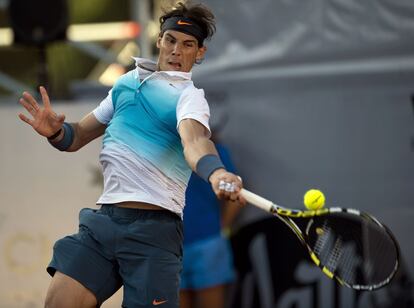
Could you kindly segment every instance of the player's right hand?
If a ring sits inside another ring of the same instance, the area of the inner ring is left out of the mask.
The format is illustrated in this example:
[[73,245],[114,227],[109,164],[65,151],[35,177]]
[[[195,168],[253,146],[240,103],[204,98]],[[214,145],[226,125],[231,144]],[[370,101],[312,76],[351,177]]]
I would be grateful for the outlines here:
[[41,86],[39,89],[42,99],[43,104],[39,105],[34,97],[30,93],[24,92],[18,102],[29,112],[33,119],[27,117],[21,113],[19,114],[19,118],[23,121],[32,126],[35,131],[39,134],[45,137],[49,137],[53,135],[62,127],[65,117],[63,114],[58,115],[52,110],[49,97],[47,92],[45,88]]
[[230,201],[234,201],[232,202],[238,201],[242,206],[246,203],[245,199],[240,195],[240,191],[243,185],[242,181],[240,177],[232,173],[227,171],[223,167],[214,171],[210,176],[209,180],[212,186],[212,188],[218,199],[223,200]]

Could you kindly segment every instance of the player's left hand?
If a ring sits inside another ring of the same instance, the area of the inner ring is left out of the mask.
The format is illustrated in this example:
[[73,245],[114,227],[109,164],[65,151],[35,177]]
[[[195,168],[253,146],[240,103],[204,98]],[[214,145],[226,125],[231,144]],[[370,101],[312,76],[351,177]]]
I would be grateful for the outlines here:
[[246,203],[245,199],[240,195],[240,191],[243,186],[242,179],[238,176],[234,174],[223,169],[218,169],[212,173],[209,179],[213,190],[217,197],[218,198],[223,200],[238,201],[242,205]]

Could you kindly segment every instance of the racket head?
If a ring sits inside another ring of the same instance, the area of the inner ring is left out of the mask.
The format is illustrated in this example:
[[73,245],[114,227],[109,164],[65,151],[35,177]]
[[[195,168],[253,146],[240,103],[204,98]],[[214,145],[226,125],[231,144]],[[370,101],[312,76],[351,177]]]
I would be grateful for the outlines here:
[[388,228],[369,214],[350,209],[331,208],[327,214],[314,216],[309,219],[304,234],[305,241],[313,260],[322,270],[328,276],[335,279],[340,283],[351,288],[359,290],[376,290],[386,285],[391,281],[398,269],[400,252],[397,241]]
[[241,194],[248,202],[274,215],[287,224],[290,229],[295,233],[301,242],[308,250],[312,259],[328,277],[336,280],[341,284],[357,290],[376,290],[388,284],[398,271],[400,254],[397,241],[389,230],[371,215],[353,209],[333,208],[324,208],[314,211],[303,211],[286,208],[278,205],[260,196],[246,190],[242,189]]

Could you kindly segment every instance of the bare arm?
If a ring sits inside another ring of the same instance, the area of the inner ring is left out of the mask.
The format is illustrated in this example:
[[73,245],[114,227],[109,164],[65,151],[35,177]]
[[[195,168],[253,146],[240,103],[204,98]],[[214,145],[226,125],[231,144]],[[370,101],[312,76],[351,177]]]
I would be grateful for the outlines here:
[[[207,129],[202,124],[195,120],[191,119],[185,119],[180,122],[179,128],[179,132],[182,142],[184,150],[184,155],[188,163],[193,171],[196,171],[197,163],[202,157],[208,154],[213,154],[218,156],[214,143],[209,139],[209,135]],[[218,198],[223,199],[235,200],[239,199],[243,203],[245,202],[239,194],[239,192],[242,187],[242,183],[240,177],[232,173],[227,171],[223,168],[215,170],[210,176],[208,181],[212,184],[212,188]],[[220,181],[222,181],[235,184],[235,190],[231,192],[220,189],[219,186]]]
[[[65,119],[65,114],[58,115],[53,110],[47,92],[44,87],[40,87],[40,91],[43,103],[41,106],[29,92],[24,92],[22,97],[19,101],[22,106],[29,112],[32,118],[28,118],[24,114],[20,113],[19,118],[31,126],[40,135],[48,138],[53,135],[61,129]],[[98,121],[92,113],[90,113],[83,118],[80,122],[71,124],[74,130],[74,139],[72,144],[66,151],[76,151],[94,139],[102,135],[106,127]],[[65,133],[63,129],[58,136],[51,140],[52,143],[59,142],[63,137]]]
[[[103,134],[107,126],[98,121],[92,112],[87,114],[83,119],[76,123],[70,123],[74,130],[74,137],[72,145],[65,151],[69,152],[73,152],[78,150],[90,142]],[[62,131],[60,135],[50,142],[59,142],[63,138],[64,132]]]
[[198,160],[202,157],[207,154],[211,154],[218,155],[217,151],[213,142],[208,137],[209,133],[205,127],[197,121],[192,119],[185,119],[180,122],[179,133],[181,138],[184,149],[184,154],[187,161],[193,171],[195,171]]

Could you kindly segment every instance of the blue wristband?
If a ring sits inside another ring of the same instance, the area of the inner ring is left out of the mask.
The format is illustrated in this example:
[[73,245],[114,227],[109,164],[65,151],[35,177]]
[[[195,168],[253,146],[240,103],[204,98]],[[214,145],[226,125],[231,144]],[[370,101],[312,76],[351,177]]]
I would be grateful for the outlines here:
[[64,122],[63,125],[64,133],[63,137],[60,141],[52,143],[50,140],[48,140],[51,145],[57,149],[61,151],[65,151],[72,145],[74,137],[74,131],[72,125],[71,125],[68,123]]
[[196,166],[196,173],[203,179],[208,182],[209,182],[209,178],[212,173],[216,170],[221,168],[225,168],[221,160],[217,155],[211,154],[207,154],[200,158]]

